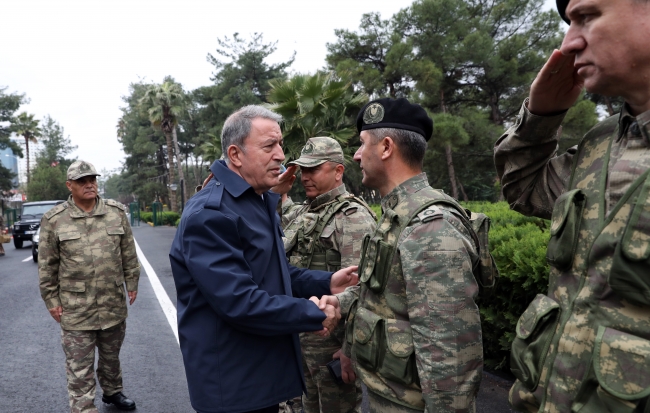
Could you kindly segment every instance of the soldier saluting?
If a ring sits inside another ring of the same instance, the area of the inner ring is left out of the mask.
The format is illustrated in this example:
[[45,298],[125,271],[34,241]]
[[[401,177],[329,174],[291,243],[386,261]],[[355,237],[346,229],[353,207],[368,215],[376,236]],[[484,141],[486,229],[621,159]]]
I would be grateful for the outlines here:
[[[301,166],[301,179],[307,198],[303,204],[295,204],[283,193],[282,224],[285,235],[283,240],[289,263],[297,267],[334,272],[359,263],[364,235],[374,231],[376,224],[375,215],[365,202],[349,193],[342,181],[345,168],[343,151],[339,143],[330,137],[315,137],[309,139],[303,148],[300,157],[288,164]],[[305,413],[337,413],[360,412],[362,396],[361,387],[353,383],[337,383],[328,372],[326,365],[335,353],[339,358],[345,330],[338,327],[331,336],[325,337],[301,332],[300,337],[307,394],[302,398],[302,408]],[[294,411],[300,411],[300,398],[293,406]]]
[[65,354],[68,389],[71,413],[98,413],[94,403],[96,385],[94,376],[95,346],[99,351],[97,375],[103,391],[103,402],[111,404],[122,410],[134,410],[136,404],[122,393],[122,376],[119,358],[119,352],[125,336],[127,311],[124,283],[128,292],[129,304],[136,300],[140,270],[131,229],[123,205],[113,200],[103,200],[97,193],[97,173],[93,165],[84,161],[76,161],[68,168],[66,184],[71,193],[67,201],[48,211],[42,218],[38,264],[41,295],[51,316],[61,325],[62,346]]

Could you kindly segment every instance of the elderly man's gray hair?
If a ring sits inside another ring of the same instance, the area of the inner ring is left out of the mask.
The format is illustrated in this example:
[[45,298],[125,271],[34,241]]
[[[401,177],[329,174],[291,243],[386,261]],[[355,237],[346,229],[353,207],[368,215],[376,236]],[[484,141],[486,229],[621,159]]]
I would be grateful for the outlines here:
[[226,120],[222,129],[221,137],[222,153],[227,163],[228,161],[227,150],[230,145],[236,145],[245,151],[244,142],[250,133],[252,120],[256,118],[268,119],[280,123],[282,120],[282,116],[264,107],[256,105],[248,105],[231,114]]

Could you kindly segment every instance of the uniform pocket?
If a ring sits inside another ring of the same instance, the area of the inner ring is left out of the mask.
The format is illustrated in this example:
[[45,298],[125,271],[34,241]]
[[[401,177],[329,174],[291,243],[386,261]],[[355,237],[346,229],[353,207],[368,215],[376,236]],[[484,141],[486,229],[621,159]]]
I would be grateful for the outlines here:
[[374,239],[369,241],[368,254],[366,258],[368,261],[364,270],[362,280],[370,290],[377,294],[381,294],[385,288],[390,268],[391,261],[395,247],[387,243],[380,239]]
[[577,245],[578,237],[578,233],[582,217],[582,213],[585,203],[585,197],[581,190],[575,189],[560,196],[556,202],[551,219],[550,237],[546,257],[549,264],[560,270],[566,270],[571,267]]
[[521,316],[516,325],[516,336],[512,344],[510,364],[512,373],[531,391],[535,390],[538,384],[542,368],[559,319],[560,307],[557,302],[545,295],[538,294]]
[[63,309],[67,311],[73,311],[79,308],[85,296],[86,286],[84,281],[78,281],[66,279],[61,279],[59,283],[59,296]]
[[113,226],[111,227],[106,227],[107,234],[110,235],[124,235],[124,228],[121,226]]
[[639,337],[610,328],[600,326],[598,330],[594,351],[593,366],[599,386],[596,393],[599,404],[606,407],[608,412],[616,413],[649,412],[650,408],[649,400],[650,392],[650,341]]
[[650,299],[650,200],[647,182],[638,197],[636,204],[627,225],[621,241],[616,248],[608,278],[608,285],[619,295],[638,305],[647,305]]
[[378,367],[380,358],[380,353],[384,346],[382,342],[384,339],[382,318],[367,309],[361,307],[357,309],[354,320],[354,343],[352,348],[352,352],[355,359],[361,366],[371,371],[376,371]]
[[385,333],[387,351],[383,352],[383,355],[378,372],[384,377],[390,380],[407,385],[414,383],[419,383],[415,358],[413,340],[409,321],[390,319],[385,320]]

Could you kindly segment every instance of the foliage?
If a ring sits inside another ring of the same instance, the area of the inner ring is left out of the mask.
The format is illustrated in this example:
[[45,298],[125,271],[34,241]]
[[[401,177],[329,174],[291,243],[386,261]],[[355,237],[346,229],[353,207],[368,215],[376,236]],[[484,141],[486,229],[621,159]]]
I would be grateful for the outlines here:
[[[180,221],[180,214],[176,212],[170,211],[162,211],[162,225],[178,226],[176,221]],[[153,222],[153,212],[141,212],[140,215],[141,220],[145,222]]]
[[0,196],[4,192],[13,189],[13,180],[16,176],[11,170],[0,165]]
[[490,248],[500,271],[500,280],[493,294],[480,298],[479,304],[482,320],[484,353],[486,366],[493,369],[508,369],[510,348],[515,335],[515,326],[520,316],[537,294],[546,293],[548,286],[548,274],[549,268],[546,262],[546,249],[549,238],[548,222],[539,218],[527,217],[511,210],[506,202],[491,203],[487,202],[469,202],[462,205],[473,211],[486,213],[491,220],[491,228],[489,236]]
[[29,144],[30,142],[35,143],[37,142],[37,138],[41,136],[42,132],[41,128],[39,126],[39,121],[35,119],[33,114],[27,114],[26,112],[22,112],[12,120],[11,130],[17,135],[21,136],[25,139],[27,175],[27,182],[29,183],[31,178],[30,167]]
[[14,118],[14,113],[19,109],[20,105],[28,102],[24,95],[16,94],[8,94],[4,91],[8,88],[4,88],[0,88],[0,150],[4,149],[8,147],[12,149],[13,153],[18,156],[22,157],[23,155],[21,147],[9,139],[12,132],[11,122]]

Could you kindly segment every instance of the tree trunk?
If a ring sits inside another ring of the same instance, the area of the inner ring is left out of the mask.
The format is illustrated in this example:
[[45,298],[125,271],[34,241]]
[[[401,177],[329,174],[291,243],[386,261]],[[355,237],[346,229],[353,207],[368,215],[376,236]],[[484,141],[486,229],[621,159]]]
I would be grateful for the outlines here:
[[463,201],[467,202],[468,201],[469,201],[468,197],[460,180],[458,180],[458,185],[461,193],[463,197]]
[[172,138],[170,133],[164,133],[166,138],[168,161],[169,168],[168,173],[169,178],[167,185],[169,197],[169,204],[172,211],[177,212],[178,210],[175,192],[171,188],[171,184],[173,184],[175,180],[173,160],[173,155]]
[[451,144],[447,143],[445,147],[445,152],[446,160],[451,187],[452,191],[452,196],[456,199],[458,199],[458,189],[456,184],[457,180],[455,174],[455,170],[453,164],[452,151]]
[[29,148],[29,141],[28,136],[24,136],[25,140],[26,148],[26,172],[27,182],[29,185],[30,181],[30,167]]
[[[174,143],[174,148],[176,153],[176,157],[179,173],[179,178],[183,183],[182,187],[185,203],[188,199],[187,194],[187,183],[184,177],[184,173],[182,167],[182,163],[180,157],[180,152],[177,139],[176,126],[172,130],[173,141]],[[184,204],[180,207],[184,208]]]

